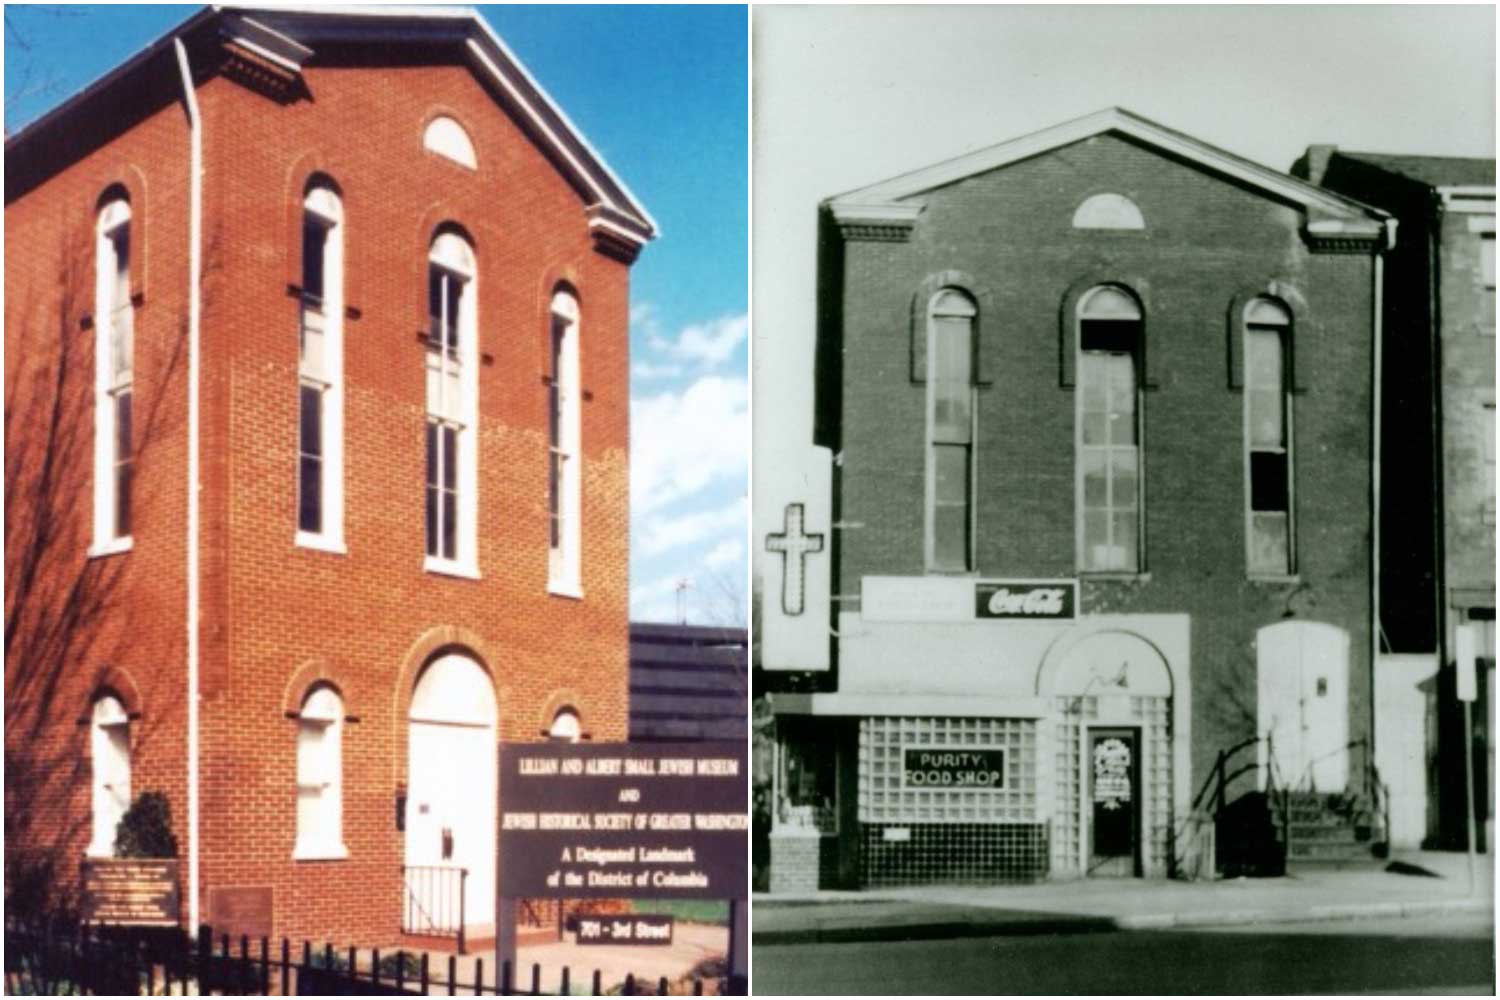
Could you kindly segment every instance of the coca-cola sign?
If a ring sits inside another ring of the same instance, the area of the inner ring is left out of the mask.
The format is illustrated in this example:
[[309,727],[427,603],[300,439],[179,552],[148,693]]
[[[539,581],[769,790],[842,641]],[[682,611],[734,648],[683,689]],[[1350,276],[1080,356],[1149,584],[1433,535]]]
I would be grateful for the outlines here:
[[975,582],[975,612],[978,619],[1070,620],[1076,617],[1077,595],[1077,581],[1022,581],[989,580]]

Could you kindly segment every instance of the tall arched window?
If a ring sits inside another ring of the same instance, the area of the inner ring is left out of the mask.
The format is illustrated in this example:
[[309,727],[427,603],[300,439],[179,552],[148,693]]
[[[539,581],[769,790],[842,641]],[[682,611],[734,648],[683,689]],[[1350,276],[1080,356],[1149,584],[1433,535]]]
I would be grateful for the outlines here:
[[973,419],[973,333],[977,309],[971,298],[954,289],[943,289],[932,298],[928,312],[927,474],[927,569],[940,572],[965,572],[972,568]]
[[297,543],[342,552],[342,396],[343,228],[342,205],[336,192],[326,182],[311,183],[304,201],[301,250],[302,268],[298,379],[299,398]]
[[119,700],[110,694],[98,698],[93,705],[91,719],[92,811],[92,837],[87,854],[98,857],[113,857],[117,827],[129,807],[131,799],[131,770],[128,716]]
[[131,207],[123,197],[109,201],[99,212],[96,229],[96,393],[95,430],[94,555],[131,547],[133,460],[133,306],[130,283]]
[[342,767],[341,740],[344,711],[343,702],[337,691],[325,685],[313,689],[303,703],[297,722],[297,753],[296,764],[297,800],[295,858],[338,858],[348,856],[342,837]]
[[426,569],[469,576],[477,575],[475,547],[477,380],[476,270],[473,250],[465,239],[454,232],[446,231],[437,236],[430,247],[428,293],[430,328],[426,357]]
[[1139,303],[1122,288],[1106,285],[1093,288],[1080,299],[1078,308],[1077,409],[1077,487],[1079,522],[1079,566],[1085,572],[1135,573],[1141,571],[1141,529],[1139,361],[1143,323]]
[[577,300],[566,289],[554,293],[550,311],[551,333],[550,344],[548,488],[549,500],[549,591],[580,597],[581,586],[580,573],[580,400],[579,377],[579,312]]
[[1247,497],[1247,568],[1250,575],[1285,576],[1294,572],[1293,500],[1295,492],[1292,471],[1292,410],[1288,391],[1287,352],[1292,317],[1282,304],[1266,298],[1256,298],[1247,305],[1244,316],[1244,387]]

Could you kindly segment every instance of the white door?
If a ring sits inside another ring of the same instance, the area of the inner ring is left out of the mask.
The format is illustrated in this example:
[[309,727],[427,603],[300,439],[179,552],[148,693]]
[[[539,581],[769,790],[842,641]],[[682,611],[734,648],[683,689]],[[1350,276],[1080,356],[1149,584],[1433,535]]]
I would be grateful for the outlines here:
[[497,756],[494,692],[488,674],[469,658],[452,654],[437,660],[422,673],[413,696],[409,725],[405,858],[407,867],[424,869],[410,874],[407,881],[424,915],[443,925],[457,915],[457,876],[449,873],[465,869],[462,916],[469,933],[493,926],[495,899]]
[[[1345,631],[1331,624],[1289,621],[1259,629],[1257,636],[1258,735],[1270,738],[1274,752],[1277,786],[1341,793],[1347,785],[1350,761],[1348,719],[1349,638]],[[1267,748],[1264,742],[1259,747],[1261,788],[1266,786]]]

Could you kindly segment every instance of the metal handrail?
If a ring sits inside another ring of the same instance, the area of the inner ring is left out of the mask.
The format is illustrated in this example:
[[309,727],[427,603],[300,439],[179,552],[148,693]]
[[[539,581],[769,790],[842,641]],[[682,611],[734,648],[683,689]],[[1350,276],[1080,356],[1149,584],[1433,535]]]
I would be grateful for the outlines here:
[[[423,934],[455,937],[459,954],[464,953],[466,942],[466,884],[468,869],[444,866],[403,866],[403,886],[406,891],[407,907],[403,908],[402,929],[404,933]],[[443,911],[435,916],[423,902],[412,876],[422,877],[423,887],[431,895],[436,888],[435,898],[429,897],[426,902],[434,904],[432,909]],[[452,912],[454,898],[451,881],[457,875],[457,907],[456,918]],[[418,911],[425,922],[420,926],[410,918],[413,910]]]

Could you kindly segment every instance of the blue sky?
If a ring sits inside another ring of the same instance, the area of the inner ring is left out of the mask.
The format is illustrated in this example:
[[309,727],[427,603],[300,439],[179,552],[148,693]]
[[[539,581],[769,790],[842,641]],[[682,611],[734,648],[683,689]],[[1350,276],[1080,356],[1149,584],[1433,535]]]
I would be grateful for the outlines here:
[[[692,580],[686,595],[689,622],[740,624],[747,618],[745,538],[748,520],[747,243],[747,15],[744,7],[480,6],[478,10],[656,219],[664,235],[646,248],[632,271],[632,619],[676,620],[676,581]],[[189,16],[192,6],[5,6],[5,127],[11,131],[63,100]]]

